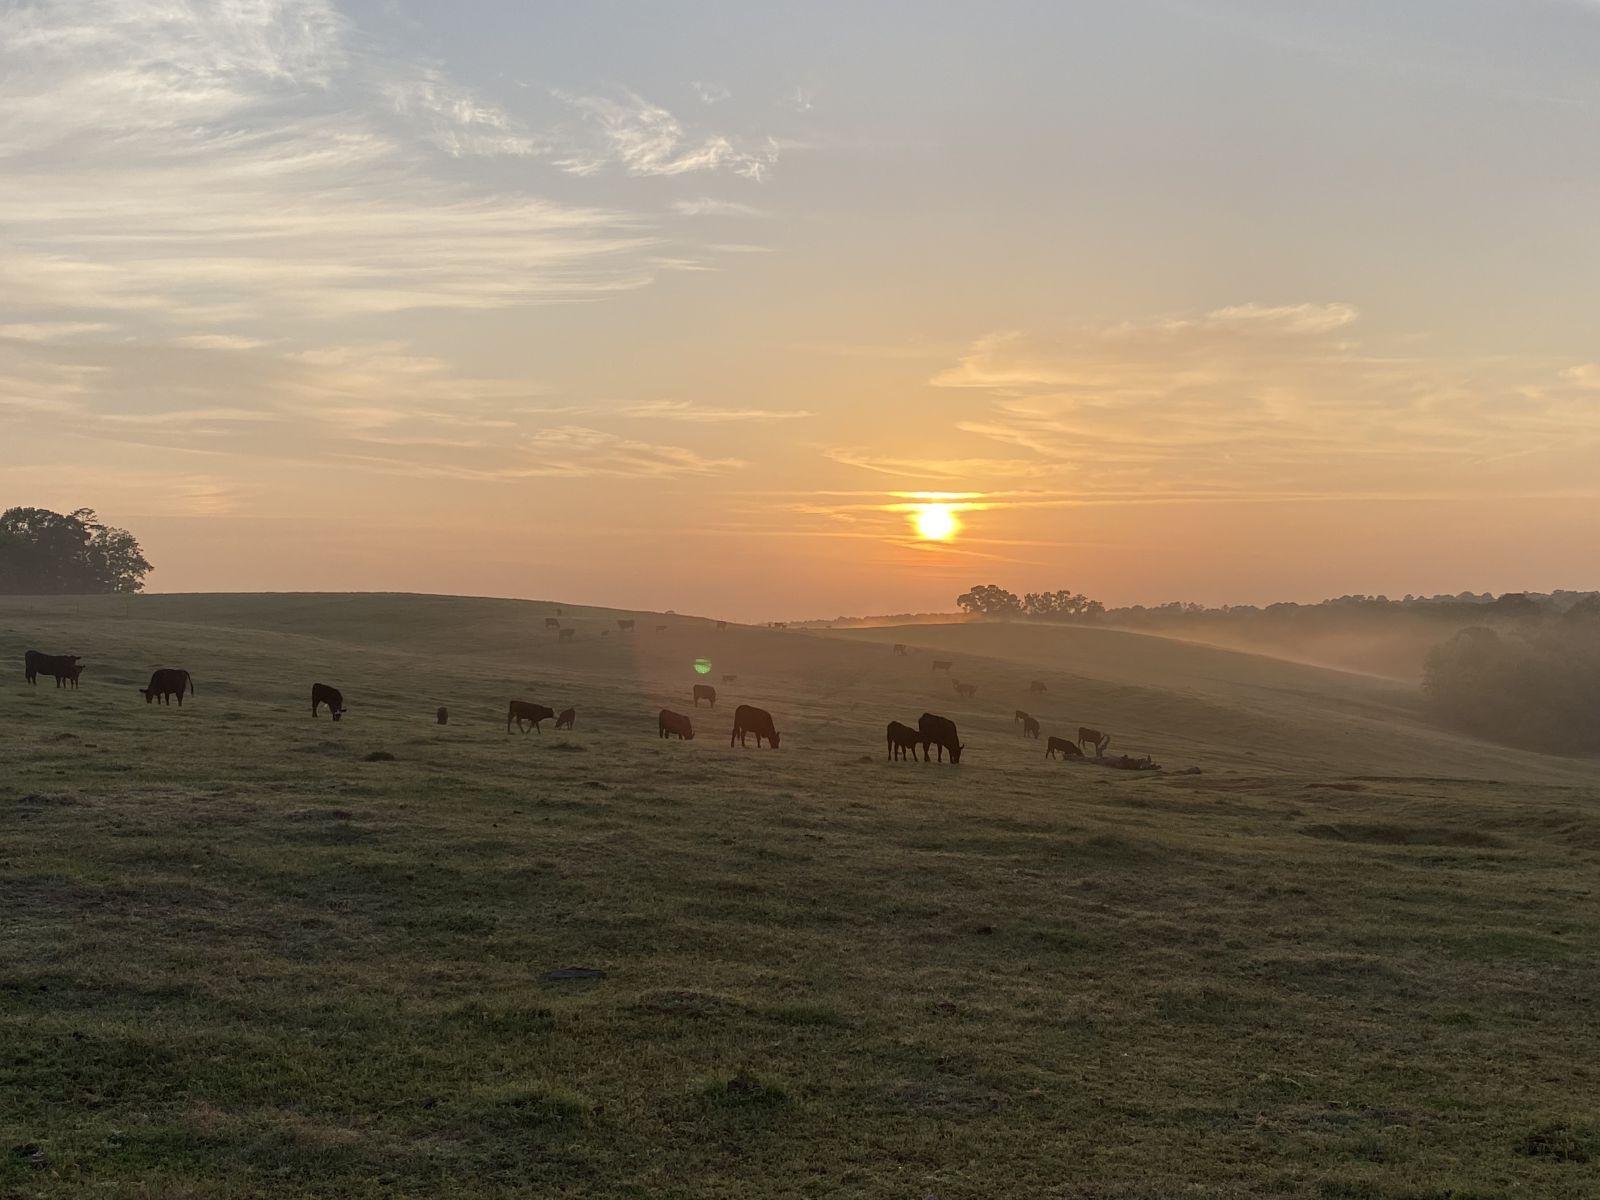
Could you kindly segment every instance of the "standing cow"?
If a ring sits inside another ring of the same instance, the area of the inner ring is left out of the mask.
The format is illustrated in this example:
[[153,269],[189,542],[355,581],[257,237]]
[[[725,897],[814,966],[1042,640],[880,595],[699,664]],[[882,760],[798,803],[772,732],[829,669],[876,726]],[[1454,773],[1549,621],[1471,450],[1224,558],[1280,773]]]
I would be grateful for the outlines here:
[[715,687],[707,684],[695,684],[692,691],[694,705],[697,709],[702,699],[706,700],[714,710],[718,694]]
[[313,718],[319,716],[319,707],[325,704],[329,709],[332,720],[336,722],[340,721],[345,710],[342,693],[339,689],[320,683],[314,683],[311,692]]
[[923,751],[923,761],[930,759],[929,746],[937,747],[939,761],[943,761],[944,751],[949,750],[952,765],[959,764],[963,748],[954,722],[945,717],[925,712],[919,720],[919,738]]
[[730,747],[736,740],[742,747],[747,744],[745,740],[747,735],[754,735],[757,739],[758,749],[764,737],[773,749],[779,748],[780,736],[775,729],[772,716],[768,711],[748,705],[739,705],[736,709],[734,723],[730,740]]
[[1096,757],[1103,757],[1105,750],[1111,739],[1109,735],[1089,727],[1080,727],[1077,740],[1080,747],[1087,743],[1093,747]]
[[25,653],[25,679],[28,684],[36,686],[37,676],[41,674],[54,676],[57,687],[63,686],[63,681],[72,676],[72,668],[77,664],[79,655],[54,655],[28,649]]
[[509,703],[506,732],[510,732],[514,720],[520,732],[527,733],[524,723],[531,723],[533,729],[542,734],[541,722],[546,719],[553,719],[556,715],[551,708],[538,704],[513,700]]
[[170,698],[175,696],[181,708],[186,688],[191,697],[195,692],[191,676],[187,670],[182,669],[160,668],[153,672],[148,686],[140,690],[148,704],[159,698],[163,704],[170,704]]
[[907,750],[914,761],[917,757],[917,748],[920,743],[920,734],[918,730],[897,721],[890,721],[887,727],[888,760],[905,759]]

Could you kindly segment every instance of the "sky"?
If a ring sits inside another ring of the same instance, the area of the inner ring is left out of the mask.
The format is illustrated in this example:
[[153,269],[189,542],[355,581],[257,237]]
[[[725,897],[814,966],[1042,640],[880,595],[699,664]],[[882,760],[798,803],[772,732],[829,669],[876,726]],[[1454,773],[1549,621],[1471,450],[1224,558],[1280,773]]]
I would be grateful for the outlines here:
[[[0,0],[0,505],[87,506],[138,535],[155,565],[150,590],[396,590],[536,597],[752,619],[947,610],[971,583],[1081,591],[1109,603],[1256,603],[1337,595],[1600,588],[1600,1],[1391,0],[1296,6],[1263,0],[531,4],[509,0]],[[960,529],[945,541],[918,536],[917,507],[946,504]]]

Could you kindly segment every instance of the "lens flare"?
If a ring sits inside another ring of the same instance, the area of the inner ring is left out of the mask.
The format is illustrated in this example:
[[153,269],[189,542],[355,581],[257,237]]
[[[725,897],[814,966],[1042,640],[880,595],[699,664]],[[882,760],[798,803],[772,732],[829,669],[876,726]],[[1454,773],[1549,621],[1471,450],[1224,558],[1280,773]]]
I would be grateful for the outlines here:
[[694,661],[693,667],[694,671],[701,675],[706,675],[710,673],[712,669],[712,664],[710,660],[705,658],[699,658]]
[[918,537],[928,541],[944,541],[953,538],[960,530],[961,524],[952,507],[946,504],[931,503],[917,506],[910,514],[910,519]]

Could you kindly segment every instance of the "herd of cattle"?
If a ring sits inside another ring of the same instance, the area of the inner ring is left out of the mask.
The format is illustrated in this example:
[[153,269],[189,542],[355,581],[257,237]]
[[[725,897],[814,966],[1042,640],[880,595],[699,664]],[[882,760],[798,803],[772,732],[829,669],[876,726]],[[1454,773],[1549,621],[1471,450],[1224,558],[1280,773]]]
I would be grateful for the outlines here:
[[[945,716],[924,712],[915,727],[893,720],[887,726],[888,760],[916,759],[920,747],[922,761],[930,761],[934,751],[941,763],[947,751],[952,764],[960,764],[963,748],[955,723]],[[1134,770],[1158,769],[1149,756],[1105,758],[1110,736],[1090,727],[1080,727],[1075,740],[1052,736],[1047,739],[1046,757],[1085,760],[1085,746],[1105,765]],[[25,655],[25,680],[34,685],[40,675],[54,677],[57,687],[77,688],[84,665],[78,655],[52,655],[29,649]],[[781,740],[769,711],[742,703],[736,708],[729,745],[747,746],[747,737],[754,736],[759,749],[764,741],[776,750]],[[574,728],[577,710],[571,706],[558,713],[546,705],[512,700],[507,711],[506,730],[542,731],[542,721],[553,720],[555,730]],[[187,669],[157,668],[147,687],[138,689],[148,703],[170,704],[174,697],[181,708],[185,694],[194,695],[194,683]],[[311,709],[314,719],[325,706],[334,722],[340,721],[347,709],[340,689],[321,683],[312,684]],[[690,716],[663,708],[658,712],[658,737],[691,740],[696,736]],[[1013,717],[1024,737],[1039,738],[1042,730],[1037,719],[1019,708]],[[691,696],[696,710],[703,701],[716,709],[717,689],[709,684],[694,684]],[[976,697],[977,685],[954,682],[958,696]],[[953,662],[934,659],[931,670],[949,672]],[[1030,693],[1044,693],[1049,689],[1037,679],[1029,684]],[[448,723],[448,710],[441,706],[435,714],[438,724]],[[909,647],[895,643],[894,655],[907,655]],[[633,628],[632,620],[617,621],[622,630]],[[557,618],[547,618],[547,626],[558,627]],[[723,675],[724,683],[736,681],[736,675]]]

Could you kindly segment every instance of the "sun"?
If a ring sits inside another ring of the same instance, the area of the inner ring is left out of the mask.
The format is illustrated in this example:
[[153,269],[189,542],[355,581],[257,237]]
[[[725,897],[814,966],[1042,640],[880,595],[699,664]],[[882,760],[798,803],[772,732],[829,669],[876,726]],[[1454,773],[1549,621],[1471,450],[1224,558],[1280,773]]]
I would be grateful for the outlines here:
[[962,526],[952,507],[946,504],[931,503],[920,505],[912,510],[911,519],[918,537],[928,541],[942,541],[951,540]]

